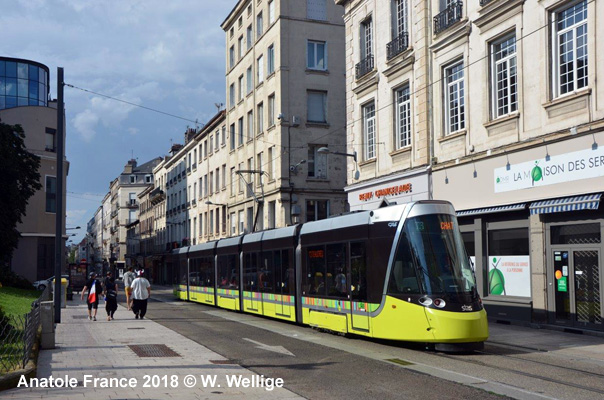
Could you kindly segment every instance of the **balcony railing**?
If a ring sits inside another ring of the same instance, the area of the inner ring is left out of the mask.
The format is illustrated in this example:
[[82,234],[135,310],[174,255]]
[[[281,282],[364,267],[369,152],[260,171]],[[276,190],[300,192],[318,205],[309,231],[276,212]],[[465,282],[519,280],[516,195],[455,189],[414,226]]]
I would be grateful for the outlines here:
[[374,60],[373,55],[369,55],[364,59],[359,62],[355,67],[355,73],[356,79],[358,79],[365,75],[374,69]]
[[451,5],[441,12],[434,17],[434,33],[437,34],[443,31],[457,22],[461,20],[463,9],[463,1],[456,1],[458,2],[451,3]]
[[480,0],[479,2],[480,6],[483,6],[487,4],[493,0]]
[[407,32],[403,32],[402,34],[397,37],[387,44],[387,59],[389,60],[393,58],[407,49],[409,45],[408,34]]

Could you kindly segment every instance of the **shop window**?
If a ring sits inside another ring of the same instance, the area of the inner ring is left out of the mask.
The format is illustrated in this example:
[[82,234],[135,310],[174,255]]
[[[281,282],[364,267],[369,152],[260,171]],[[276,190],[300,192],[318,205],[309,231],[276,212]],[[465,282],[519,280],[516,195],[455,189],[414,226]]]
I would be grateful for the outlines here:
[[593,223],[591,224],[583,224],[569,225],[551,226],[551,245],[564,244],[566,245],[571,244],[590,244],[601,243],[600,223]]
[[528,228],[515,228],[513,229],[490,230],[488,233],[488,287],[490,295],[517,296],[530,297],[530,284],[531,280],[530,271],[529,242],[529,237]]

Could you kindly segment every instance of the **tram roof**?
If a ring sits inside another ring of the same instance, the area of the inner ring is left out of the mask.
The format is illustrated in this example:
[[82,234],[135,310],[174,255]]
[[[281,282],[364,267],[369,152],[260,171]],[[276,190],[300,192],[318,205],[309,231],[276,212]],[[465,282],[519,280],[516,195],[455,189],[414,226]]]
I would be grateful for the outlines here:
[[216,248],[222,248],[231,246],[235,246],[239,245],[241,240],[241,236],[236,237],[221,239],[217,242],[217,244]]
[[216,247],[217,241],[211,241],[209,242],[201,243],[191,246],[189,249],[190,252],[198,251],[211,250],[212,250]]
[[297,225],[282,228],[263,231],[253,233],[245,235],[243,239],[243,244],[261,241],[265,241],[278,239],[292,237],[296,234]]
[[173,254],[184,254],[188,252],[189,248],[188,246],[186,247],[182,247],[173,250]]

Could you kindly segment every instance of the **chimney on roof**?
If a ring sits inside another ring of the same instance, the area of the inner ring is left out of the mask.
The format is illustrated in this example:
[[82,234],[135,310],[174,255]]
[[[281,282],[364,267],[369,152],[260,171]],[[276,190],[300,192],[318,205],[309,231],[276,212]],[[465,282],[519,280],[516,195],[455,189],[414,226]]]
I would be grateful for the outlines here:
[[124,173],[126,174],[130,174],[132,173],[134,168],[136,168],[137,164],[137,161],[134,159],[132,159],[128,161],[124,168]]
[[186,144],[194,138],[194,137],[197,133],[196,129],[194,128],[187,127],[187,129],[184,136],[185,144]]

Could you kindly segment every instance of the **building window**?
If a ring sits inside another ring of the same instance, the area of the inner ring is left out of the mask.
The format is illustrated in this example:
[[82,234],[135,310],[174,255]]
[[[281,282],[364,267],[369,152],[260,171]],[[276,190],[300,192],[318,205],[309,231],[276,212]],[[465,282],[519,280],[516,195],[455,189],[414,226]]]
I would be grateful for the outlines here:
[[136,183],[136,176],[134,175],[130,175],[129,178],[129,182],[132,184]]
[[445,85],[445,113],[446,133],[449,134],[465,129],[464,72],[464,66],[463,62],[459,62],[444,69],[445,77],[444,83]]
[[275,179],[274,172],[275,174],[273,160],[275,154],[274,152],[275,146],[273,146],[268,149],[268,173],[270,181]]
[[318,153],[318,149],[322,147],[326,147],[326,145],[308,145],[308,177],[318,179],[327,179],[327,154]]
[[307,0],[307,18],[309,19],[325,21],[327,19],[326,0]]
[[259,177],[257,183],[258,186],[262,186],[264,182],[263,181],[263,173],[262,175],[263,167],[263,152],[261,152],[257,154],[256,166],[258,171],[259,171]]
[[230,38],[233,38],[234,36],[234,28],[233,26],[230,30]]
[[306,221],[313,221],[317,220],[326,219],[329,215],[329,200],[306,200]]
[[491,73],[493,81],[492,88],[493,102],[493,116],[496,118],[516,111],[518,103],[517,92],[516,44],[515,35],[511,35],[491,45],[492,65],[492,71]]
[[307,122],[326,123],[326,108],[327,94],[326,92],[312,91],[307,91]]
[[257,16],[256,18],[257,32],[257,38],[259,38],[262,36],[263,32],[263,15],[261,11]]
[[326,42],[322,41],[317,41],[307,40],[307,68],[315,70],[327,70],[327,63]]
[[[237,174],[238,176],[238,189],[239,193],[243,193],[243,179],[241,174]],[[239,171],[242,171],[243,169],[243,163],[239,163]]]
[[222,128],[222,132],[221,145],[224,146],[226,145],[226,126],[223,126]]
[[561,95],[578,90],[588,85],[588,58],[587,35],[587,1],[585,0],[554,13],[553,16],[553,23],[555,35],[555,44],[553,60],[554,64],[554,72],[556,95]]
[[263,55],[261,55],[257,60],[257,82],[259,83],[263,82],[264,77],[263,66]]
[[[46,127],[45,130],[45,150],[51,152],[56,152],[55,140],[56,136],[56,131],[55,129]],[[1,87],[0,90],[1,92]]]
[[373,34],[372,19],[368,17],[368,19],[361,23],[360,30],[360,36],[361,40],[360,47],[362,60],[373,55],[372,46],[372,38]]
[[235,235],[236,233],[236,228],[237,224],[235,216],[235,212],[231,213],[230,212],[231,230],[231,235]]
[[230,175],[230,195],[233,196],[235,195],[235,187],[234,183],[235,179],[235,167],[232,167],[230,170],[231,174]]
[[46,176],[46,186],[45,190],[46,196],[46,212],[51,213],[56,213],[57,186],[57,181],[56,177],[52,176]]
[[243,35],[239,37],[238,42],[238,52],[239,58],[240,60],[243,56],[244,49],[243,40]]
[[276,125],[275,124],[275,95],[273,94],[268,97],[268,123],[269,127]]
[[222,188],[223,190],[226,189],[226,164],[223,164],[222,167]]
[[238,146],[239,146],[243,145],[244,141],[244,124],[243,117],[238,119]]
[[376,125],[375,116],[375,106],[373,100],[372,102],[362,107],[363,125],[363,137],[365,153],[365,160],[369,160],[375,158]]
[[276,226],[276,202],[271,200],[268,204],[268,229],[274,229]]
[[274,45],[272,44],[268,47],[267,56],[267,74],[269,75],[275,72],[275,58]]
[[273,23],[275,20],[275,5],[273,0],[270,0],[268,4],[269,12],[269,25]]
[[234,150],[235,148],[235,135],[236,137],[235,130],[235,125],[234,123],[230,125],[230,150]]
[[392,0],[392,15],[393,19],[392,24],[392,35],[393,39],[397,38],[402,36],[408,32],[408,17],[407,0]]
[[247,88],[247,92],[248,94],[252,92],[253,88],[253,83],[252,66],[248,67],[246,72]]
[[219,149],[219,144],[220,132],[221,131],[217,130],[215,136],[215,151],[218,151]]
[[249,111],[247,114],[247,128],[248,140],[252,140],[254,135],[253,134],[254,123],[253,120],[253,111]]
[[246,32],[247,49],[249,50],[251,48],[253,39],[253,34],[252,25],[249,25]]
[[235,64],[235,47],[234,45],[230,47],[229,52],[229,62],[230,68],[233,68]]
[[215,173],[215,191],[217,194],[220,190],[220,169],[218,168],[216,168]]
[[236,103],[235,98],[235,88],[234,83],[232,83],[229,88],[229,104],[230,108],[234,108]]
[[238,101],[242,100],[244,92],[244,88],[243,83],[244,76],[242,74],[238,79]]
[[258,134],[262,133],[264,129],[263,126],[263,103],[259,103],[257,106],[257,132]]
[[238,212],[239,230],[239,234],[240,234],[244,233],[245,225],[244,217],[244,213],[242,209]]
[[411,145],[411,106],[409,85],[407,85],[395,91],[395,119],[396,117],[395,126],[395,149],[398,149]]
[[530,297],[531,293],[531,284],[529,242],[529,228],[495,229],[488,228],[488,288],[489,295],[517,296]]
[[148,184],[152,183],[152,175],[146,175],[145,178],[145,182]]

